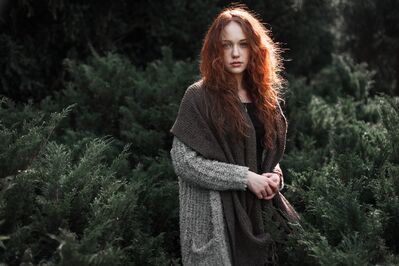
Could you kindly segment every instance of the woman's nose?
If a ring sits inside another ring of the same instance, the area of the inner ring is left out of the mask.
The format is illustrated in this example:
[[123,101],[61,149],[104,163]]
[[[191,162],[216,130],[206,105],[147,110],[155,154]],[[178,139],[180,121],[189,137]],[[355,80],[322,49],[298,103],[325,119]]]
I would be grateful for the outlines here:
[[233,58],[239,57],[239,55],[240,55],[238,46],[235,45],[233,46],[232,55]]

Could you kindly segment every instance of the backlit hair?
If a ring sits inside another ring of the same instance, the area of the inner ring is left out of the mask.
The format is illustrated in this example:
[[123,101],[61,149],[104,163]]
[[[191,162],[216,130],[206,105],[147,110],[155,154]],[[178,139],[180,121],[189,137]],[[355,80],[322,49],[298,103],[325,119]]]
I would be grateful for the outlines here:
[[264,147],[272,147],[276,131],[275,127],[276,119],[276,110],[279,98],[279,91],[285,80],[279,75],[282,70],[282,59],[280,55],[281,51],[277,45],[271,38],[271,33],[254,14],[242,6],[225,8],[222,12],[218,14],[208,30],[204,39],[200,57],[200,71],[205,87],[214,95],[210,113],[212,119],[219,133],[223,134],[226,129],[226,121],[231,130],[241,136],[247,136],[246,132],[248,126],[240,112],[239,105],[238,89],[234,75],[225,69],[223,57],[224,53],[222,45],[222,31],[232,20],[240,25],[246,37],[249,51],[249,61],[243,76],[244,85],[252,101],[259,111],[257,114],[258,118],[264,123],[265,131],[265,136],[263,140]]

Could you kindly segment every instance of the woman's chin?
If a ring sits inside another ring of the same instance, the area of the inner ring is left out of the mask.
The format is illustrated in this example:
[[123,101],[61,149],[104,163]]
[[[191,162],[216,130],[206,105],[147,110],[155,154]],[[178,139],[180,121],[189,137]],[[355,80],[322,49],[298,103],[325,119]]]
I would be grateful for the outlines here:
[[245,69],[243,68],[229,68],[228,71],[233,74],[241,74],[243,73]]

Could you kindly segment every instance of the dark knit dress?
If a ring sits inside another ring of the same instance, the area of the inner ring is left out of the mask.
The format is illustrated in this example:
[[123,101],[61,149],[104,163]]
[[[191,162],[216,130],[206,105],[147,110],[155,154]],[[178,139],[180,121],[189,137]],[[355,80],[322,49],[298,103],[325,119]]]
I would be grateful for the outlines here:
[[262,122],[260,121],[256,115],[256,107],[254,103],[253,102],[250,102],[246,103],[242,103],[244,104],[253,124],[255,129],[256,135],[256,141],[257,149],[256,147],[257,159],[257,174],[261,174],[262,153],[264,148],[262,143],[262,139],[265,133],[264,126]]

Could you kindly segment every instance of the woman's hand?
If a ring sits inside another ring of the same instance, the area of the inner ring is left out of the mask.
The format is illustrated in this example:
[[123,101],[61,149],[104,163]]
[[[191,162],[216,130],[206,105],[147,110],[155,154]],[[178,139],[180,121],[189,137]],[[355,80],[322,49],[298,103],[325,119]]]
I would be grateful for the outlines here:
[[248,171],[247,178],[247,183],[249,190],[253,192],[259,199],[265,199],[267,200],[273,198],[278,191],[278,183],[277,183],[272,179],[267,176],[257,174],[251,171]]
[[264,176],[268,178],[276,185],[277,189],[272,195],[268,195],[268,198],[266,199],[270,199],[274,197],[278,192],[279,191],[278,188],[280,188],[281,179],[279,175],[276,173],[263,173],[262,176]]

